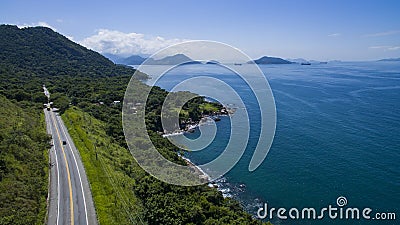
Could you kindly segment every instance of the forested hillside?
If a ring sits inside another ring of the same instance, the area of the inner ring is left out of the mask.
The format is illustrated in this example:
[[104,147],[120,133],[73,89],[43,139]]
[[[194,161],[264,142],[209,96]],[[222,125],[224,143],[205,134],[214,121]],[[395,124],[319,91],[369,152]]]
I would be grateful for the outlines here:
[[13,102],[0,95],[0,196],[0,224],[11,224],[15,225],[19,224],[23,225],[28,224],[43,224],[46,212],[46,204],[48,177],[47,151],[50,147],[48,137],[45,130],[44,117],[41,110],[20,102],[19,103]]
[[[46,84],[50,92],[55,94],[52,99],[61,107],[67,107],[64,105],[68,102],[76,104],[84,99],[94,102],[100,100],[106,103],[110,103],[117,98],[122,99],[125,90],[125,86],[135,71],[134,69],[120,65],[116,65],[98,53],[87,49],[73,42],[48,28],[43,27],[27,28],[20,29],[16,26],[4,25],[0,25],[0,93],[11,99],[15,99],[18,101],[26,100],[41,103],[46,99],[42,92],[42,85]],[[118,85],[119,88],[113,87],[118,93],[106,93],[109,78],[114,81],[119,80],[123,85]],[[147,76],[145,74],[139,73],[137,79],[145,79]],[[100,79],[101,77],[102,81],[100,86],[95,86],[96,79]]]
[[[136,163],[126,146],[121,123],[121,104],[112,104],[113,101],[122,101],[128,83],[135,70],[127,67],[116,65],[99,54],[76,44],[50,29],[41,27],[20,29],[14,26],[0,25],[0,93],[21,107],[20,112],[25,111],[25,121],[36,125],[34,129],[26,130],[27,136],[44,132],[44,121],[34,123],[41,112],[42,104],[47,101],[42,91],[43,83],[49,89],[54,106],[58,108],[80,152],[92,189],[92,193],[100,224],[257,224],[261,223],[242,210],[238,202],[229,198],[225,198],[215,189],[204,185],[195,187],[183,187],[166,184],[154,178],[142,170]],[[161,154],[170,160],[183,164],[185,162],[176,155],[177,148],[154,132],[160,130],[159,117],[160,106],[168,92],[155,87],[149,99],[146,120],[150,129],[149,135]],[[2,206],[0,222],[13,217],[18,205],[12,203],[19,199],[12,191],[5,189],[5,197],[0,203],[9,202],[6,212]],[[27,157],[22,159],[39,166],[47,163],[43,153],[47,138],[40,139],[35,136],[29,146],[34,145],[35,152],[41,150],[41,158]],[[202,113],[199,109],[203,102],[202,98],[195,98],[184,110],[183,117],[190,115],[194,117]],[[8,164],[0,164],[1,171],[25,170],[18,162],[10,160]],[[45,193],[37,192],[41,188],[26,188],[28,195],[35,199],[41,199]],[[46,181],[46,173],[29,173],[33,179]],[[134,80],[139,87],[145,85],[137,79],[147,78],[143,73]],[[8,136],[0,136],[2,143],[11,140]],[[11,102],[3,97],[3,101],[9,104],[9,108],[16,107]],[[24,148],[24,143],[16,142],[15,148]],[[12,182],[19,182],[18,177],[9,177]],[[42,208],[39,203],[35,212],[39,214]],[[43,183],[38,182],[34,184],[43,187]],[[26,125],[22,129],[28,129],[31,125]],[[4,149],[12,149],[8,144]],[[2,224],[17,224],[4,222]]]

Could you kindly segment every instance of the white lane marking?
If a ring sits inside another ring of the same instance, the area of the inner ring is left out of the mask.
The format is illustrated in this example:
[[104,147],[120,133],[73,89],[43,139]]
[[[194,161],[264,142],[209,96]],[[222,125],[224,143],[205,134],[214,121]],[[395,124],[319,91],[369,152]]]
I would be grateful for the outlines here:
[[57,181],[58,195],[57,199],[58,197],[57,213],[57,222],[56,224],[58,225],[59,223],[59,219],[60,203],[60,185],[59,176],[60,178],[59,169],[58,161],[57,156],[58,158],[56,151],[54,147],[55,158],[56,160],[57,176]]
[[56,120],[58,120],[67,142],[68,142],[68,147],[70,150],[73,156],[78,173],[78,175],[80,183],[83,199],[84,203],[85,215],[86,220],[86,224],[89,225],[88,221],[87,210],[85,195],[83,190],[83,186],[79,169],[74,152],[73,152],[71,147],[69,143],[68,137],[65,131],[63,123],[56,116]]
[[53,131],[52,126],[55,124],[51,123],[52,118],[50,114],[51,112],[50,112],[47,114],[49,119],[50,124],[50,128],[53,141],[53,147],[55,155],[56,164],[57,172],[57,193],[57,202],[58,200],[57,207],[57,217],[56,224],[58,225],[59,223],[59,218],[60,200],[60,183],[59,179],[60,175],[59,172],[59,168],[57,156],[56,149],[54,145]]
[[71,225],[74,225],[74,216],[73,197],[72,195],[73,191],[71,181],[71,179],[69,165],[66,154],[64,150],[63,144],[61,138],[58,127],[59,126],[57,120],[58,119],[54,119],[55,115],[54,117],[55,114],[53,114],[53,122],[55,126],[57,133],[58,138],[61,148],[62,152],[64,157],[63,157],[67,174],[68,184],[69,195],[70,209],[70,221]]

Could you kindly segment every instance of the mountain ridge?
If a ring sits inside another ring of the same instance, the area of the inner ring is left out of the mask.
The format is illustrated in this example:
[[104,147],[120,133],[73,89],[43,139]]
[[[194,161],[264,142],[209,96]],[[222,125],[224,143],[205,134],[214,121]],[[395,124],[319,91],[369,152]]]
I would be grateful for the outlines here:
[[193,61],[192,59],[185,55],[181,53],[180,54],[176,54],[171,56],[167,56],[165,57],[160,59],[156,59],[150,58],[146,61],[146,64],[151,65],[174,65]]
[[[7,65],[15,65],[20,69],[27,69],[37,76],[42,76],[46,73],[52,73],[49,75],[71,74],[77,76],[90,77],[109,76],[113,76],[117,74],[128,74],[133,75],[136,70],[115,64],[99,53],[82,46],[70,40],[64,36],[46,27],[35,27],[19,28],[14,25],[0,25],[0,64]],[[145,75],[140,73],[140,79],[144,79],[149,78]]]
[[166,56],[162,58],[158,59],[144,57],[140,55],[133,55],[126,57],[120,57],[116,55],[104,53],[103,55],[114,62],[114,63],[126,65],[140,65],[146,62],[146,65],[174,65],[193,62],[193,60],[189,57],[181,53],[170,56]]
[[287,60],[281,59],[283,58],[273,57],[264,56],[258,59],[247,62],[250,64],[254,63],[257,64],[292,64],[294,63]]

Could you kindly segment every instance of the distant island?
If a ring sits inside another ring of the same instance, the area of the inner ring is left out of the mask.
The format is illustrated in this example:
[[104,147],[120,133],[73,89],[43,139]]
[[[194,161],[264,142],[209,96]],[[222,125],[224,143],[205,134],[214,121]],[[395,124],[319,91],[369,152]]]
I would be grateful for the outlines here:
[[167,56],[163,58],[159,59],[156,59],[143,57],[139,55],[132,55],[128,57],[121,57],[117,55],[109,54],[105,53],[104,56],[111,60],[115,63],[117,64],[130,65],[140,65],[144,63],[146,60],[146,64],[151,65],[173,65],[185,63],[192,64],[199,64],[200,62],[193,61],[192,59],[187,56],[183,54],[178,54],[171,56]]
[[[104,56],[112,61],[117,64],[128,65],[141,65],[146,61],[146,65],[166,65],[189,64],[217,64],[221,63],[215,60],[203,61],[198,61],[194,60],[187,56],[183,54],[178,54],[171,56],[167,56],[163,58],[159,59],[148,58],[147,55],[132,55],[128,57],[125,57],[108,53],[103,53],[103,57]],[[309,60],[302,58],[289,58],[285,59],[277,57],[262,56],[264,57],[247,62],[247,64],[292,64],[309,65],[335,63],[340,63],[343,61],[337,60],[323,61],[313,60]],[[400,58],[384,58],[386,59],[375,60],[375,62],[399,62]],[[233,62],[233,65],[242,65],[242,63]]]
[[293,58],[295,59],[287,58],[289,59],[285,59],[288,61],[299,64],[303,63],[307,63],[311,61],[301,58]]
[[254,64],[252,63],[259,64],[291,64],[295,63],[281,58],[273,57],[264,56],[256,60],[250,61],[249,60],[248,64]]
[[146,65],[176,65],[181,64],[179,65],[194,64],[219,64],[219,62],[215,60],[211,60],[203,62],[204,61],[198,61],[194,60],[187,56],[183,54],[178,54],[171,56],[167,56],[163,58],[159,59],[156,59],[143,57],[139,55],[134,55],[127,57],[126,58],[111,54],[105,53],[103,55],[117,64],[128,65],[140,65],[144,63],[146,60]]
[[147,59],[146,64],[151,65],[174,65],[184,63],[193,62],[193,60],[187,56],[183,54],[175,54],[177,55],[169,56],[165,57],[161,59],[155,59],[151,58]]
[[219,62],[215,60],[211,60],[209,61],[208,61],[204,64],[219,64]]
[[[128,57],[124,57],[107,53],[102,54],[112,61],[117,64],[128,65],[140,65],[146,62],[146,65],[160,65],[197,64],[219,64],[221,63],[215,60],[203,61],[198,61],[194,60],[182,53],[169,56],[159,59],[155,59],[140,55],[132,55]],[[264,57],[247,62],[247,64],[298,64],[302,65],[321,64],[327,64],[327,61],[307,60],[302,58],[286,59],[276,57],[262,56]],[[400,61],[400,58],[394,58],[392,59],[382,59],[377,61]],[[341,61],[334,60],[328,62],[332,63]],[[242,63],[238,63],[234,63],[234,65],[242,65]]]
[[388,59],[383,59],[377,61],[379,62],[399,62],[400,60],[400,58],[390,58]]
[[120,64],[129,65],[139,65],[143,63],[147,58],[142,57],[138,55],[133,55],[131,56],[130,56],[126,58],[122,58],[117,60],[116,63]]

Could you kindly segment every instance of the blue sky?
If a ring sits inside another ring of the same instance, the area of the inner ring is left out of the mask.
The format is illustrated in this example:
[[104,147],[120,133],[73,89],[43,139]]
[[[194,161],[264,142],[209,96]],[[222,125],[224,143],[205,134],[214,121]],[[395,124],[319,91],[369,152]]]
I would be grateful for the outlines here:
[[62,34],[92,49],[102,52],[111,52],[123,55],[136,54],[150,54],[162,47],[184,40],[198,39],[219,41],[235,46],[254,58],[264,55],[288,58],[300,58],[323,60],[367,60],[400,57],[400,1],[372,1],[368,0],[358,1],[325,0],[311,1],[159,1],[152,0],[144,1],[78,1],[74,0],[64,1],[37,1],[3,0],[0,9],[0,23],[15,24],[22,26],[44,25],[52,27]]

